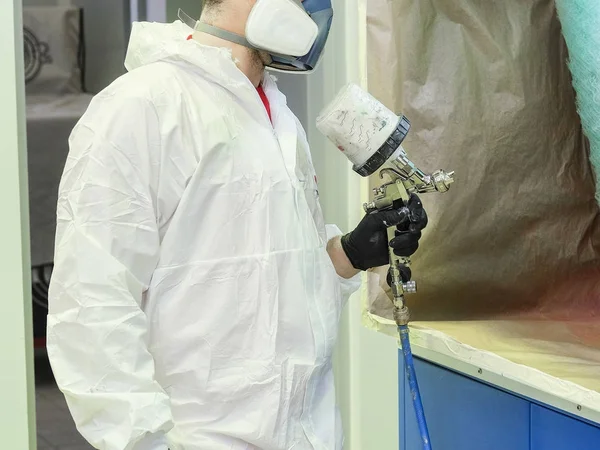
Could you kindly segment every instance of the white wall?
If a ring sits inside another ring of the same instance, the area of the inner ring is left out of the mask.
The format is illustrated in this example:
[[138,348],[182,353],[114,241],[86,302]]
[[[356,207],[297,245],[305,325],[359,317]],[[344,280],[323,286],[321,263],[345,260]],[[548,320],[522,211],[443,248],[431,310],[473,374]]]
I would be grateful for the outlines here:
[[0,226],[0,284],[2,291],[0,299],[0,443],[1,448],[25,450],[36,448],[35,437],[32,325],[30,289],[28,207],[26,164],[24,87],[21,0],[2,0],[0,4],[0,109],[0,198],[3,216]]

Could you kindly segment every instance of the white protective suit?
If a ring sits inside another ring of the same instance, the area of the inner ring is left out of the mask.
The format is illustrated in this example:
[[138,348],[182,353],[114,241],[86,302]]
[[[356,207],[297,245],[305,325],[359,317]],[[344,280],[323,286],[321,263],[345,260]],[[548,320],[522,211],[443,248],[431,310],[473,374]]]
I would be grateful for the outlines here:
[[272,79],[266,74],[262,83],[272,108],[273,126],[253,84],[237,68],[228,50],[202,46],[186,39],[190,29],[179,22],[171,25],[135,24],[126,63],[129,72],[96,97],[70,137],[70,152],[60,187],[56,252],[48,321],[48,350],[54,373],[81,433],[99,450],[165,450],[316,449],[342,449],[342,432],[335,402],[331,357],[343,304],[358,282],[339,279],[326,250],[327,238],[306,136]]

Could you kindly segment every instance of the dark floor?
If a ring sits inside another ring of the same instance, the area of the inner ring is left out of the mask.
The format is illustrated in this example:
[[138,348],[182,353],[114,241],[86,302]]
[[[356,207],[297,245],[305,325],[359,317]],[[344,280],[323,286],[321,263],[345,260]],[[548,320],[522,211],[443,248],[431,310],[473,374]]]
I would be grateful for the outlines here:
[[45,352],[36,352],[35,363],[37,423],[38,450],[89,450],[93,449],[81,436],[77,431],[66,405],[64,398],[56,386]]

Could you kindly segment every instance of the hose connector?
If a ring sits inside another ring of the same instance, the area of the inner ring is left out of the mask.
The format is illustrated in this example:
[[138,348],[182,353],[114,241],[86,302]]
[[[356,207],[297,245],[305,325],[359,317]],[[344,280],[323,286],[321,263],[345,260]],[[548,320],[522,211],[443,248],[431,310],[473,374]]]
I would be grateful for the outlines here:
[[407,326],[410,321],[410,316],[409,309],[405,306],[401,307],[403,308],[395,307],[394,309],[393,316],[397,326]]

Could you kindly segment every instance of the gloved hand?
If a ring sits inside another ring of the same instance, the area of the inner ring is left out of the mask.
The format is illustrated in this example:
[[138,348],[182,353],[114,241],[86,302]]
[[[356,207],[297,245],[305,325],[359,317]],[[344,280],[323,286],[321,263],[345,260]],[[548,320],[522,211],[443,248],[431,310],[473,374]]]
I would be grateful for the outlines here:
[[365,216],[354,231],[342,237],[341,242],[343,248],[354,268],[364,270],[389,264],[387,229],[390,226],[397,226],[396,237],[388,244],[393,248],[396,255],[406,257],[415,253],[418,248],[418,243],[421,236],[421,231],[427,224],[427,216],[419,197],[413,193],[410,198],[407,206],[408,214],[405,208],[394,210],[371,213]]

